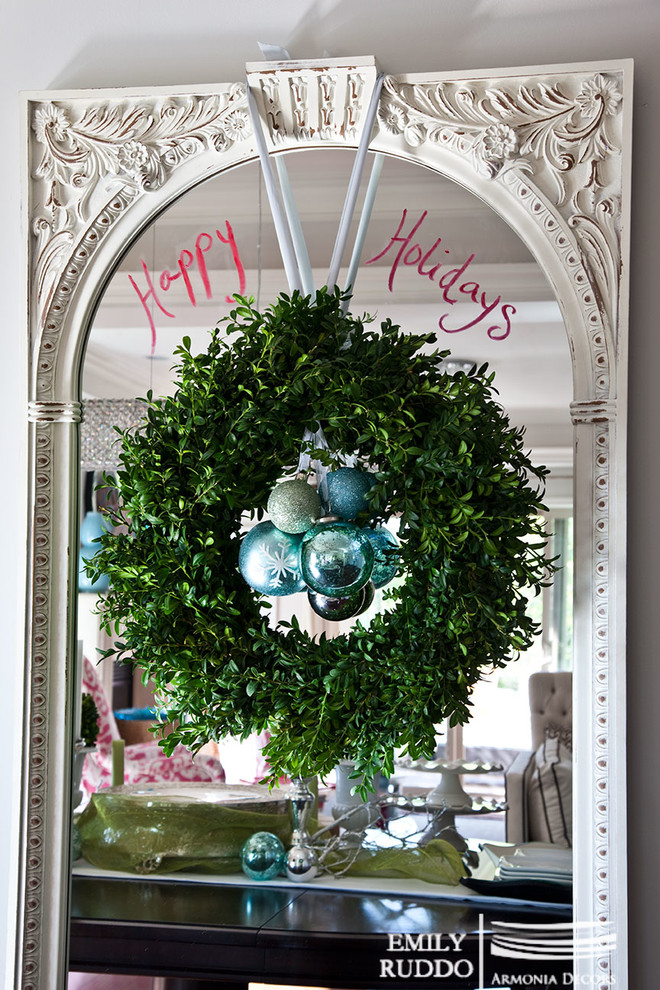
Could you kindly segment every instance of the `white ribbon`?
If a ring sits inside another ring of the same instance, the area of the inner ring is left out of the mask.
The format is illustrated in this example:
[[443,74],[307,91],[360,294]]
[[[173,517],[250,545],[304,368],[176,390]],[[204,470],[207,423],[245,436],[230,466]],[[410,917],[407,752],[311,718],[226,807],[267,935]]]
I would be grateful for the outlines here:
[[305,428],[301,444],[300,454],[296,473],[306,475],[314,471],[317,484],[317,490],[323,503],[327,504],[328,499],[327,484],[327,475],[329,467],[316,458],[312,459],[311,450],[330,450],[322,428],[319,426],[316,432],[312,432],[309,428]]

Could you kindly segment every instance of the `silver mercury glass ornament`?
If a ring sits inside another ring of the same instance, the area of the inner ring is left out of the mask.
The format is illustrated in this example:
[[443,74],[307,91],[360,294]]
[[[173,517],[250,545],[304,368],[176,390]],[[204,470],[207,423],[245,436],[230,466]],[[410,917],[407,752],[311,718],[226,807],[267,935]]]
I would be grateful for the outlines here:
[[308,825],[315,799],[306,782],[303,778],[293,778],[290,796],[290,802],[293,828],[292,837],[292,844],[287,854],[286,865],[286,875],[290,881],[299,882],[311,881],[318,873],[318,859],[315,851],[311,844],[311,838],[308,831]]
[[303,535],[301,547],[301,570],[303,579],[313,591],[328,598],[344,598],[361,589],[370,579],[374,561],[374,551],[368,538],[353,524],[330,515],[323,518]]

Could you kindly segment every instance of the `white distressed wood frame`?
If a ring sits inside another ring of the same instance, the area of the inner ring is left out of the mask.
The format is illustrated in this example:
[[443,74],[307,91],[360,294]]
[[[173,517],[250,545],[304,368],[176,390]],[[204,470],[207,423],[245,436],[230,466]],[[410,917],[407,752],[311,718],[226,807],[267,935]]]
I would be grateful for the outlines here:
[[[577,979],[598,990],[626,989],[625,668],[625,492],[627,264],[632,64],[624,61],[585,65],[385,77],[371,149],[413,161],[448,176],[486,202],[518,232],[549,278],[562,309],[574,364],[575,506],[575,816],[576,917],[597,940],[595,953],[577,962]],[[70,775],[75,648],[80,377],[85,345],[95,307],[122,253],[156,216],[198,182],[257,156],[242,83],[183,89],[26,93],[24,144],[27,164],[28,326],[30,353],[30,474],[29,603],[25,687],[22,828],[15,987],[25,990],[61,990],[65,983],[70,861]],[[247,76],[261,113],[270,152],[333,146],[356,148],[376,73],[373,59],[251,65]]]

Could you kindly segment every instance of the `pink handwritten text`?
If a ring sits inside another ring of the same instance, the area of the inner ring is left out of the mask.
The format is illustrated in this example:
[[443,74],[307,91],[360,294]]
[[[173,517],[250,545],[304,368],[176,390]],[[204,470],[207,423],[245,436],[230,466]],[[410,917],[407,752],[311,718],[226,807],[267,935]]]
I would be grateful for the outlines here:
[[[451,313],[444,313],[438,320],[439,327],[446,333],[459,333],[494,317],[500,320],[487,327],[487,334],[493,340],[504,340],[512,330],[510,318],[517,310],[511,303],[503,303],[500,294],[491,301],[478,282],[469,280],[465,277],[476,256],[471,253],[461,265],[443,272],[437,283],[442,292],[442,297],[447,306],[454,306],[457,302],[470,300],[480,308],[475,317],[463,325],[453,327],[447,324]],[[425,250],[419,240],[415,239],[428,213],[424,211],[406,234],[404,230],[407,219],[407,211],[405,208],[398,228],[383,251],[367,261],[366,264],[372,264],[382,258],[391,250],[395,251],[388,278],[388,289],[392,292],[396,273],[400,264],[417,268],[419,275],[435,281],[437,274],[447,264],[434,258],[442,242],[442,238],[436,238],[430,247]],[[450,254],[449,250],[443,249],[445,254]]]
[[[207,232],[200,232],[197,236],[192,250],[185,248],[179,253],[176,271],[162,270],[158,280],[158,286],[161,293],[167,293],[173,283],[180,279],[185,287],[187,297],[193,308],[198,305],[198,290],[197,295],[191,276],[196,272],[201,282],[206,298],[210,300],[213,296],[206,259],[206,255],[216,242],[215,238]],[[140,288],[131,274],[127,275],[145,311],[151,332],[153,354],[156,344],[156,328],[151,303],[166,317],[175,319],[175,314],[166,309],[155,285],[145,261],[141,259],[141,265],[146,285],[145,292]],[[238,249],[231,224],[225,220],[225,233],[215,229],[215,236],[221,244],[229,247],[239,282],[238,295],[245,295],[246,284],[245,271]],[[233,296],[225,295],[225,301],[229,303],[233,302]]]

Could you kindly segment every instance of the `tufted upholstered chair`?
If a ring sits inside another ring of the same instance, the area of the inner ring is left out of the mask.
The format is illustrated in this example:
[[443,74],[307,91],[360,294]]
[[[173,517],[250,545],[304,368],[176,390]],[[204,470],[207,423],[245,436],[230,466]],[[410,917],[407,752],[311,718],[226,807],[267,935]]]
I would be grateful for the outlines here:
[[520,752],[505,774],[507,810],[506,815],[506,841],[517,843],[540,838],[530,833],[527,799],[529,781],[533,770],[534,754],[546,737],[547,730],[559,731],[569,738],[572,728],[572,674],[568,671],[555,672],[537,672],[529,678],[529,694],[531,726],[532,750]]

